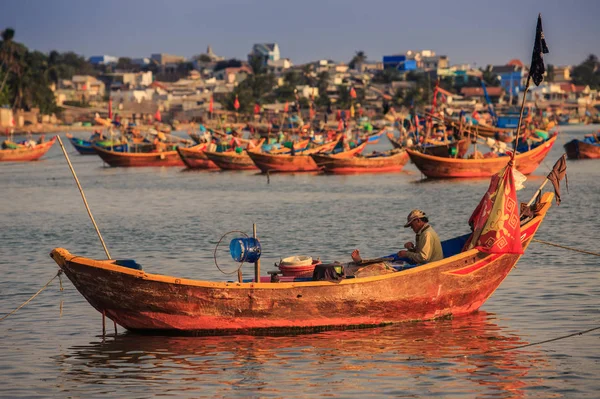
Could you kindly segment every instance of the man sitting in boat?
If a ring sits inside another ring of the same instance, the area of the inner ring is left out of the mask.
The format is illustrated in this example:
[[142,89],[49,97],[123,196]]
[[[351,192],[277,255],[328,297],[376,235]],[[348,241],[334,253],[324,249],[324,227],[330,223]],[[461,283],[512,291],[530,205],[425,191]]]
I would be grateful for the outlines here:
[[[423,211],[416,209],[409,213],[407,217],[407,223],[403,226],[406,228],[411,227],[416,234],[415,244],[409,241],[404,245],[406,249],[399,251],[395,256],[406,259],[409,263],[418,264],[423,264],[440,260],[444,257],[440,239],[438,235],[430,224],[427,216]],[[350,254],[355,263],[360,263],[362,260],[358,249],[356,249]]]

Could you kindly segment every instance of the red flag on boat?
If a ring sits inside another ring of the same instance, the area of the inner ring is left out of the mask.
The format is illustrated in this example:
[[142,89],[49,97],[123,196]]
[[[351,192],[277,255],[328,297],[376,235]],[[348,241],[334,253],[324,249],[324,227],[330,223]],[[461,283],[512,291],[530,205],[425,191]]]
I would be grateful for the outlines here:
[[209,105],[209,113],[213,114],[214,103],[213,96],[212,93],[210,98]]
[[260,114],[260,106],[257,102],[254,107],[254,114],[256,115]]
[[283,108],[284,113],[287,113],[289,109],[289,104],[287,100],[284,106],[284,110]]
[[112,98],[109,98],[108,103],[108,117],[111,121],[113,117],[112,106]]
[[309,117],[310,119],[314,119],[315,115],[315,111],[311,102],[309,105]]
[[354,99],[357,98],[357,94],[354,88],[355,87],[351,87],[350,92],[350,97]]
[[154,118],[155,120],[161,122],[162,120],[161,114],[159,109],[158,108],[154,116]]
[[432,113],[435,113],[437,105],[437,97],[439,89],[439,80],[437,80],[436,85],[434,89],[432,103]]
[[341,119],[338,121],[338,125],[337,129],[338,131],[342,131],[343,129],[343,121]]
[[470,218],[469,223],[473,229],[473,234],[468,248],[475,248],[485,253],[506,254],[523,254],[521,239],[519,208],[516,195],[515,181],[513,173],[513,161],[510,161],[504,169],[492,177],[489,188]]
[[238,100],[238,95],[236,95],[236,97],[233,105],[234,105],[235,110],[237,111],[240,107],[239,98]]

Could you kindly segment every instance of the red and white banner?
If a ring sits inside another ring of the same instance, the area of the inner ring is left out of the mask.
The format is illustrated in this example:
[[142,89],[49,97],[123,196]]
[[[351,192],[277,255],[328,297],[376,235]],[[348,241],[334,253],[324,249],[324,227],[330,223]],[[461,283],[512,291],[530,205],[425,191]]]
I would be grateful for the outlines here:
[[475,248],[485,253],[508,254],[523,254],[521,239],[519,208],[516,195],[515,181],[511,161],[501,172],[492,177],[489,188],[468,221],[473,227],[473,235],[468,249]]

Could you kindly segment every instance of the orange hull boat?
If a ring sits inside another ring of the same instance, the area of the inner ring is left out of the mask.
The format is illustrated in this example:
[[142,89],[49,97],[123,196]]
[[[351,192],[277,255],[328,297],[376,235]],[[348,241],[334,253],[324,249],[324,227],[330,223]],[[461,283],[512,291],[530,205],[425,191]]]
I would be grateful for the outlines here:
[[[516,264],[521,254],[489,254],[473,249],[455,254],[436,262],[396,272],[330,281],[257,282],[220,282],[204,281],[154,274],[117,265],[115,260],[96,260],[74,255],[62,248],[55,248],[50,255],[76,288],[95,309],[130,331],[157,334],[186,335],[247,334],[276,332],[312,331],[382,325],[464,315],[478,310],[499,286]],[[521,226],[521,241],[525,250],[533,238],[551,205],[553,193],[545,193],[541,200],[541,206],[535,215]]]
[[218,166],[213,162],[206,156],[205,151],[207,147],[207,143],[203,143],[192,147],[187,148],[183,147],[177,147],[177,151],[181,159],[186,166],[191,169],[218,169]]
[[[473,159],[444,158],[428,155],[409,149],[407,151],[412,161],[421,172],[426,176],[432,178],[460,178],[489,177],[498,172],[507,164],[510,159],[509,155],[495,158]],[[555,136],[529,151],[519,154],[515,156],[516,168],[522,173],[526,175],[532,173],[539,165],[549,153],[556,140],[556,136]]]
[[185,166],[177,151],[131,153],[127,152],[116,152],[94,145],[93,147],[105,163],[112,167],[145,167],[168,166]]
[[52,139],[44,143],[38,144],[33,147],[25,147],[14,149],[0,149],[0,162],[16,162],[35,161],[39,159],[47,153],[53,145],[56,140],[56,137],[53,137]]

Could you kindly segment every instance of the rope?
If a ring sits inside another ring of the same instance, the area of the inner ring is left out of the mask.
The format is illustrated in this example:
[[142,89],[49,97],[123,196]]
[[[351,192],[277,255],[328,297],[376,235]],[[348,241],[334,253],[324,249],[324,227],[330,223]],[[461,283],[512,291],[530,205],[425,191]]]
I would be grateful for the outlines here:
[[[49,286],[49,284],[57,277],[61,278],[59,276],[63,273],[62,270],[59,270],[56,275],[55,275],[38,291],[31,297],[26,301],[14,310],[1,318],[0,317],[0,321],[2,321],[16,312],[26,305],[36,297],[45,289]],[[61,291],[62,289],[62,281],[61,283]]]
[[[459,355],[447,356],[440,357],[439,359],[451,359],[466,358],[483,355],[502,352],[511,351],[528,347],[536,346],[565,339],[570,338],[576,336],[580,336],[600,329],[600,325],[586,330],[580,331],[573,333],[542,341],[535,342],[516,346],[508,348],[497,349],[485,351],[480,353]],[[413,361],[428,360],[424,357],[410,357],[406,360]]]
[[547,245],[556,247],[573,251],[582,253],[596,256],[600,257],[600,253],[582,250],[553,243],[533,238],[532,241]]

